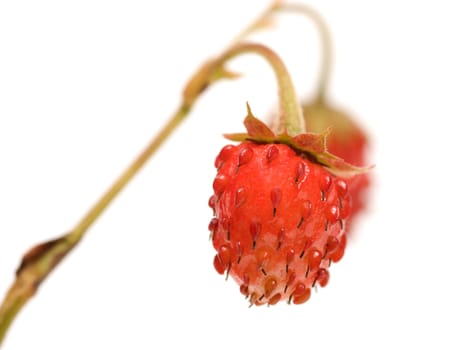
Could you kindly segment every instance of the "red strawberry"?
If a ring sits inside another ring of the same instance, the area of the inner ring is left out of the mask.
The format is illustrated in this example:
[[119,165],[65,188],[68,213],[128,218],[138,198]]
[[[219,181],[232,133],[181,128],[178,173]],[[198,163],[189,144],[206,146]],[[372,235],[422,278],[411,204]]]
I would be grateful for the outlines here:
[[[303,106],[303,111],[306,127],[309,132],[318,133],[323,133],[330,128],[330,132],[327,138],[327,147],[328,151],[337,156],[344,159],[346,162],[354,165],[361,166],[367,163],[366,158],[369,146],[368,137],[361,127],[350,117],[344,112],[330,106],[319,99]],[[366,196],[370,183],[370,179],[368,173],[361,173],[348,180],[349,190],[352,200],[352,204],[351,217],[348,221],[348,228],[352,218],[353,218],[365,208]]]
[[243,141],[238,145],[227,145],[220,152],[215,163],[218,172],[213,184],[214,193],[208,204],[213,208],[215,217],[211,221],[209,226],[214,247],[217,253],[214,259],[214,266],[219,273],[230,275],[240,286],[240,291],[249,298],[251,305],[275,304],[283,299],[296,304],[303,303],[309,299],[312,287],[317,285],[324,287],[329,281],[329,266],[342,258],[346,244],[345,227],[350,211],[350,197],[347,190],[348,180],[339,175],[358,170],[327,152],[325,148],[325,136],[307,133],[292,137],[286,134],[276,135],[264,124],[253,116],[250,111],[244,123],[249,133],[229,135],[232,140]]

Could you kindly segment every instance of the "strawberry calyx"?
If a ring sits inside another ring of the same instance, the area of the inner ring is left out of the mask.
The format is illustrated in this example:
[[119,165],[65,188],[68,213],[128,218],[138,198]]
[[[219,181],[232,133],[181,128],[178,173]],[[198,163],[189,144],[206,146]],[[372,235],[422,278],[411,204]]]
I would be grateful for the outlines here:
[[330,172],[338,176],[345,177],[351,177],[355,175],[367,172],[372,167],[362,167],[353,165],[327,151],[327,138],[332,128],[328,128],[325,132],[319,133],[303,132],[294,136],[289,135],[286,131],[279,134],[274,133],[266,124],[254,116],[248,103],[247,105],[247,115],[244,120],[244,125],[246,129],[247,133],[238,133],[224,134],[224,137],[232,141],[241,142],[246,141],[250,141],[261,144],[267,144],[272,143],[288,145],[298,153],[303,154],[317,163],[322,165],[327,168]]

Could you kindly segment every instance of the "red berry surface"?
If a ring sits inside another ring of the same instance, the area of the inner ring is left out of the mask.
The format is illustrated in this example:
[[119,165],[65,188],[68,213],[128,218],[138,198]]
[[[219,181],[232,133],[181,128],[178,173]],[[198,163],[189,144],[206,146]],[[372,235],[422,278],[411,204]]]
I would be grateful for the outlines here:
[[351,205],[347,179],[334,175],[307,155],[283,143],[261,143],[245,141],[237,145],[227,145],[220,152],[215,162],[217,173],[213,183],[214,194],[208,202],[214,213],[209,227],[215,251],[214,266],[218,273],[230,276],[239,284],[241,293],[248,297],[251,305],[274,304],[283,300],[296,304],[309,300],[312,288],[316,286],[324,287],[329,281],[329,266],[342,258],[346,245],[345,226],[351,211]]

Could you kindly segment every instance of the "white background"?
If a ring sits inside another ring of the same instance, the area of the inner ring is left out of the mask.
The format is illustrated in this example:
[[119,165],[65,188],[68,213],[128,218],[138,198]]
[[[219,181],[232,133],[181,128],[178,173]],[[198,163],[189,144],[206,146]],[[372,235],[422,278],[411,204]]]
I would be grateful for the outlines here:
[[[276,102],[274,77],[265,62],[254,55],[238,59],[230,65],[246,75],[238,81],[221,83],[204,94],[188,119],[93,227],[79,247],[56,269],[15,321],[4,344],[4,349],[77,349],[86,348],[149,349],[212,348],[219,349],[314,349],[450,348],[450,215],[449,140],[451,61],[449,12],[444,1],[314,1],[333,31],[335,62],[330,90],[330,101],[346,109],[370,131],[373,147],[370,161],[375,164],[373,197],[367,214],[359,221],[357,238],[351,241],[343,261],[331,268],[331,282],[302,306],[248,307],[234,282],[217,275],[212,265],[213,254],[207,227],[212,213],[207,205],[214,173],[213,160],[224,142],[221,133],[241,131],[247,100],[257,116],[263,116]],[[218,53],[269,1],[74,1],[4,1],[0,1],[0,295],[10,286],[21,255],[33,244],[56,236],[71,228],[176,109],[184,83],[205,58]],[[310,21],[300,16],[278,16],[280,25],[275,33],[263,32],[253,38],[273,46],[286,61],[299,93],[306,101],[313,92],[320,54],[316,31]]]

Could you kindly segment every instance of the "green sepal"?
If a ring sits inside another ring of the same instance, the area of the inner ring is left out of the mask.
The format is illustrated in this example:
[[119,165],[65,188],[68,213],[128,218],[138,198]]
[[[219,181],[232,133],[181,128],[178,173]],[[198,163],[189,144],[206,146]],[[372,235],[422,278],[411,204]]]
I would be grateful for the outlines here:
[[286,133],[277,135],[263,122],[254,116],[248,103],[247,106],[247,115],[244,120],[244,123],[247,133],[240,133],[224,134],[224,137],[232,141],[239,142],[249,141],[266,144],[271,143],[286,144],[298,152],[306,155],[318,163],[326,167],[333,174],[343,177],[349,177],[366,172],[373,167],[361,167],[353,165],[327,151],[327,138],[331,131],[330,127],[324,133],[303,133],[295,136],[291,136]]

